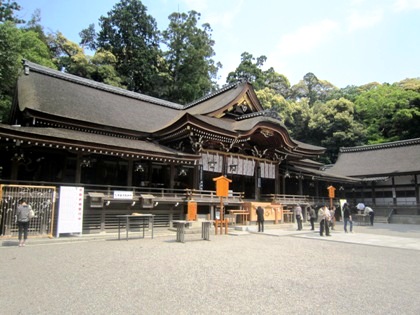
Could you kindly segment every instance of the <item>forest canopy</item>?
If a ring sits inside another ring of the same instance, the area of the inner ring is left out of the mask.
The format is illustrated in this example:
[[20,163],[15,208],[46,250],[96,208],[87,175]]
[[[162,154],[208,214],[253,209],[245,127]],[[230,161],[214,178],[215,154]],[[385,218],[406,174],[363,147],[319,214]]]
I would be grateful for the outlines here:
[[[21,8],[18,1],[0,1],[0,121],[9,122],[9,114],[17,78],[22,68],[21,63],[23,59],[79,76],[181,104],[187,104],[220,88],[218,72],[223,66],[216,59],[211,24],[200,22],[201,14],[195,11],[173,13],[168,17],[169,23],[165,30],[160,30],[154,17],[148,14],[147,7],[139,0],[121,0],[111,8],[105,16],[99,16],[96,31],[94,21],[84,29],[80,26],[80,43],[69,41],[62,32],[46,33],[42,25],[41,11],[36,10],[28,22],[18,18]],[[420,78],[405,78],[399,82],[389,83],[372,82],[361,86],[350,85],[344,88],[338,88],[332,83],[309,72],[297,84],[291,85],[287,77],[274,68],[264,69],[267,56],[254,56],[248,51],[242,52],[239,65],[228,73],[225,83],[229,84],[245,79],[252,84],[263,107],[267,110],[276,112],[295,140],[326,147],[328,151],[321,162],[334,163],[337,157],[339,148],[415,138],[420,138]],[[94,55],[89,55],[84,51],[90,51]]]

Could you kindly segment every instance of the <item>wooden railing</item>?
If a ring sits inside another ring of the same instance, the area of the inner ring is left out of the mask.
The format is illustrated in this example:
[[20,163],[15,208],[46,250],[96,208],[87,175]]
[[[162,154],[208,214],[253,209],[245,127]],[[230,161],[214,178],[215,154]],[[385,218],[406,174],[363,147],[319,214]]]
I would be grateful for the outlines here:
[[273,202],[278,202],[286,205],[289,204],[307,204],[314,205],[329,204],[329,200],[326,198],[317,198],[307,195],[300,195],[278,194],[265,194],[260,197],[262,198],[260,199]]

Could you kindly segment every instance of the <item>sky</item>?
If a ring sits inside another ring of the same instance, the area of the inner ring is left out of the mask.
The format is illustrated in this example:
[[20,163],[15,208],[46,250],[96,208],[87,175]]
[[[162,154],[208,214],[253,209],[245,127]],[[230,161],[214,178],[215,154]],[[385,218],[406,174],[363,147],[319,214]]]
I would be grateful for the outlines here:
[[[155,18],[159,30],[164,31],[168,25],[168,16],[174,12],[186,12],[194,10],[201,14],[200,25],[208,22],[213,30],[211,36],[215,42],[214,49],[216,54],[213,59],[224,66],[219,72],[219,84],[223,85],[229,72],[234,71],[241,61],[241,54],[246,51],[256,58],[263,55],[268,58],[262,69],[273,67],[276,72],[285,75],[292,85],[298,83],[310,71],[319,79],[328,81],[340,89],[352,84],[358,86],[372,82],[385,83],[393,83],[409,78],[420,78],[420,0],[292,0],[142,0],[149,14]],[[18,16],[29,21],[36,8],[41,10],[41,23],[46,33],[59,31],[70,40],[80,43],[79,32],[94,22],[97,32],[99,28],[98,19],[109,12],[119,0],[15,0],[23,7]]]

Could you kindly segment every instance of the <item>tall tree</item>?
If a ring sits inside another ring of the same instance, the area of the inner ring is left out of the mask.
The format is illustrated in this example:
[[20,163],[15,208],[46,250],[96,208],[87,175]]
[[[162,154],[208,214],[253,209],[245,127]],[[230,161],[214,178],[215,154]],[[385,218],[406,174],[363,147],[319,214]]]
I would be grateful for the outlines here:
[[295,99],[299,99],[305,97],[309,99],[309,105],[311,106],[317,101],[326,101],[329,97],[330,94],[338,89],[333,85],[327,81],[320,80],[312,73],[307,73],[302,80],[291,88],[291,98]]
[[256,58],[251,54],[247,52],[243,52],[241,55],[241,61],[235,71],[229,73],[226,82],[229,83],[233,83],[241,79],[245,79],[253,85],[255,90],[259,90],[265,88],[264,71],[263,73],[262,67],[267,59],[267,57],[263,55]]
[[359,95],[355,101],[358,118],[366,127],[368,134],[368,139],[369,143],[376,143],[400,140],[411,138],[420,137],[420,130],[418,127],[420,123],[420,93],[412,90],[407,90],[396,84],[383,84],[369,90]]
[[350,101],[343,98],[336,100],[331,100],[325,103],[321,102],[316,102],[311,109],[312,112],[309,124],[311,139],[310,143],[321,145],[327,148],[326,160],[323,162],[331,163],[335,162],[340,147],[348,147],[363,144],[365,139],[365,132],[362,124],[354,120],[355,105]]
[[7,121],[16,82],[19,72],[22,68],[21,63],[22,59],[26,59],[33,62],[53,68],[55,67],[51,60],[48,46],[39,38],[39,34],[35,31],[22,29],[17,28],[13,22],[8,21],[4,23],[0,23],[0,121]]
[[200,14],[195,11],[191,11],[187,13],[174,13],[169,16],[170,23],[167,29],[162,33],[163,41],[169,49],[164,54],[169,72],[170,81],[169,84],[168,99],[174,101],[182,103],[187,103],[197,99],[210,92],[216,87],[217,71],[221,64],[216,64],[212,58],[215,54],[213,48],[214,42],[211,38],[211,34],[212,30],[209,24],[203,24],[201,29],[196,25],[200,19]]
[[98,49],[92,57],[85,54],[84,49],[77,44],[69,40],[62,34],[59,32],[56,34],[50,34],[49,38],[50,48],[54,53],[54,59],[58,68],[64,70],[68,73],[119,87],[124,87],[121,77],[118,74],[115,67],[117,61],[114,55],[110,52],[103,49]]
[[97,40],[97,35],[95,30],[95,26],[93,23],[88,26],[88,28],[84,29],[80,32],[79,33],[81,40],[79,44],[83,47],[93,50],[97,49],[96,38]]
[[278,73],[277,73],[272,67],[267,70],[263,72],[264,84],[267,87],[274,90],[277,93],[281,95],[286,98],[289,95],[291,86],[289,81],[287,77],[283,75]]
[[5,23],[0,23],[0,121],[7,122],[9,115],[9,111],[11,104],[13,93],[13,88],[16,81],[18,71],[20,66],[18,62],[20,47],[20,31],[15,26],[15,24],[9,21]]
[[159,34],[155,19],[151,16],[147,14],[147,8],[138,0],[122,0],[114,6],[107,16],[100,16],[100,29],[97,40],[97,47],[111,52],[117,59],[116,67],[120,75],[124,78],[125,84],[129,90],[150,95],[158,95],[159,70],[161,53],[159,46]]
[[21,10],[21,6],[15,1],[7,0],[0,0],[0,22],[10,21],[16,24],[26,23],[25,22],[25,21],[16,16],[16,12]]

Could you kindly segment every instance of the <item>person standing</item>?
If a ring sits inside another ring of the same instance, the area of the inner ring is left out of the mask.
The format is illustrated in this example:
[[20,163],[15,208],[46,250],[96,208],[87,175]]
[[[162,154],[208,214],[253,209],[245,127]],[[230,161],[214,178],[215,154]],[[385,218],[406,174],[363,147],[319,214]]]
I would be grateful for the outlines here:
[[332,206],[331,210],[329,210],[330,212],[330,216],[331,218],[329,222],[329,225],[333,231],[335,228],[335,214],[336,210],[335,206]]
[[[26,203],[28,202],[24,199],[21,199],[17,208],[17,213],[16,211],[18,229],[19,247],[25,246],[28,234],[28,230],[31,217],[30,218],[30,213],[32,210],[31,206]],[[22,233],[23,235],[23,241],[22,238]]]
[[325,231],[326,236],[330,236],[330,235],[329,227],[330,213],[327,207],[325,205],[321,207],[318,212],[318,216],[320,220],[320,236],[323,236]]
[[346,202],[343,206],[343,210],[344,226],[344,230],[346,234],[347,232],[347,225],[348,223],[350,227],[350,231],[352,234],[353,230],[353,225],[351,213],[351,210],[348,204]]
[[302,209],[299,204],[296,204],[295,208],[294,209],[295,214],[296,218],[297,224],[298,229],[296,230],[302,230]]
[[311,226],[311,230],[314,230],[314,223],[316,219],[316,213],[314,209],[314,208],[309,205],[307,208],[307,212],[309,217]]
[[327,206],[323,206],[325,207],[324,211],[325,217],[325,228],[326,236],[331,236],[330,232],[330,228],[329,227],[331,223],[332,218],[331,213]]
[[264,232],[264,209],[260,206],[258,206],[256,210],[258,226],[258,232]]
[[370,225],[373,226],[374,218],[374,212],[372,208],[366,206],[364,209],[364,213],[365,215],[369,215],[370,219]]

